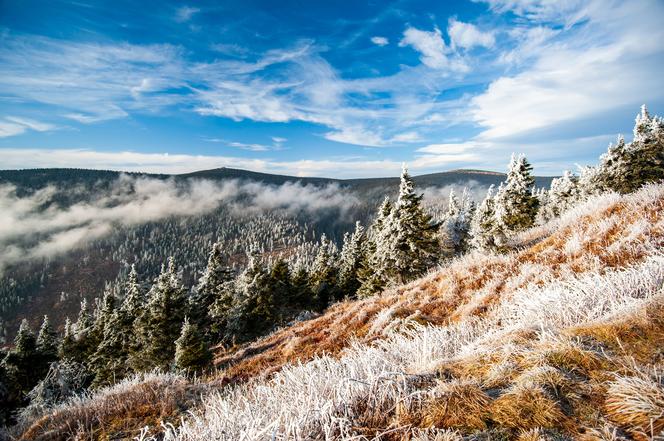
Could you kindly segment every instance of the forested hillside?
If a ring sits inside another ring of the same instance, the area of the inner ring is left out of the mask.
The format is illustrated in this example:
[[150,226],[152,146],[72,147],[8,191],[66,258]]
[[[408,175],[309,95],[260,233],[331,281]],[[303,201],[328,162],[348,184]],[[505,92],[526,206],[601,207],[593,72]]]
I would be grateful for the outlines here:
[[[95,226],[113,225],[112,236],[98,236],[92,243],[116,243],[115,235],[124,234],[127,256],[138,251],[129,245],[145,239],[156,251],[121,258],[125,271],[93,302],[83,301],[59,334],[45,316],[38,333],[25,320],[0,365],[0,390],[8,436],[20,439],[118,438],[203,440],[214,439],[377,439],[449,440],[466,439],[653,439],[664,431],[662,294],[664,227],[664,121],[642,109],[637,117],[632,143],[619,138],[595,164],[553,180],[548,188],[537,187],[531,166],[523,154],[511,157],[508,173],[476,204],[471,191],[449,191],[443,207],[425,199],[417,182],[404,167],[396,195],[375,193],[383,200],[361,200],[371,192],[333,183],[312,192],[306,184],[282,183],[280,187],[234,182],[223,204],[194,220],[167,213],[166,221],[117,225],[117,206],[126,217],[127,195],[142,194],[140,208],[148,209],[156,190],[168,195],[167,202],[178,203],[208,194],[227,194],[228,186],[198,187],[156,178],[130,177],[103,202],[66,202],[108,210]],[[40,242],[9,242],[31,259],[41,255]],[[32,206],[49,210],[47,194],[27,193]],[[38,232],[54,244],[63,225],[81,225],[59,223],[55,229]],[[297,192],[299,203],[288,202],[278,188]],[[207,255],[200,270],[193,264],[195,252]],[[143,259],[160,267],[155,277],[142,264]],[[267,212],[256,216],[251,207],[269,203]],[[191,225],[206,233],[188,235]],[[322,219],[314,228],[304,219]],[[261,195],[271,187],[268,202]],[[19,198],[16,188],[8,195]]]
[[[190,285],[202,274],[211,245],[219,241],[235,271],[243,270],[250,252],[268,257],[277,255],[306,264],[311,263],[316,243],[324,233],[337,247],[341,246],[344,233],[353,229],[356,221],[366,224],[385,195],[395,195],[399,178],[348,180],[289,177],[224,168],[182,175],[160,175],[69,169],[13,170],[0,171],[0,202],[9,217],[4,230],[0,231],[0,243],[9,250],[0,259],[0,342],[12,343],[22,318],[27,318],[33,327],[38,327],[44,314],[49,314],[55,328],[63,332],[65,317],[75,317],[82,299],[92,303],[108,288],[117,294],[133,263],[146,284],[158,274],[161,264],[170,256],[175,258],[185,284]],[[440,218],[450,188],[470,188],[475,196],[503,179],[505,175],[475,171],[454,171],[413,178],[426,191],[428,208]],[[538,178],[541,186],[548,186],[551,178]]]

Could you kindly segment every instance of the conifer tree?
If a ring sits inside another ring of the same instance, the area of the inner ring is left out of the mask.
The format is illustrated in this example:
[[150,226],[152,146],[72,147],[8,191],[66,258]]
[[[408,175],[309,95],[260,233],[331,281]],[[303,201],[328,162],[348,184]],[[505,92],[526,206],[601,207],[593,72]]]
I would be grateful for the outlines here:
[[138,341],[132,351],[131,362],[133,368],[138,371],[143,371],[155,368],[167,370],[174,359],[175,347],[175,341],[179,335],[184,317],[186,304],[185,289],[176,270],[174,258],[169,257],[167,265],[163,266],[161,272],[150,289],[148,302],[144,311],[135,324],[135,331]]
[[495,250],[497,247],[494,236],[497,228],[497,224],[494,207],[493,184],[488,189],[486,196],[478,208],[472,220],[470,228],[470,243],[474,248],[486,251]]
[[386,243],[391,233],[389,226],[387,225],[391,218],[393,207],[388,196],[383,201],[378,210],[376,218],[369,229],[365,252],[358,273],[360,284],[358,291],[358,297],[367,297],[383,290],[388,285],[388,262],[385,255]]
[[450,192],[448,209],[442,224],[441,233],[441,245],[446,254],[450,255],[455,254],[460,254],[466,251],[468,247],[470,223],[475,211],[475,204],[470,198],[467,188],[465,188],[461,199],[457,198],[452,189]]
[[69,317],[66,317],[64,328],[64,332],[63,337],[60,343],[58,354],[60,359],[72,359],[76,351],[77,347],[76,337],[74,327]]
[[226,265],[223,257],[221,243],[217,242],[213,246],[209,255],[206,268],[189,300],[189,313],[190,319],[202,332],[208,340],[213,338],[213,329],[212,318],[210,311],[215,302],[226,297],[230,288],[229,284],[233,281],[233,271],[230,267]]
[[333,243],[328,240],[325,234],[322,234],[317,254],[313,263],[310,278],[310,285],[318,304],[318,308],[322,310],[332,302],[341,298],[340,292],[337,288],[337,282],[338,270],[336,260],[337,250]]
[[36,367],[35,366],[36,374],[40,379],[46,374],[51,363],[57,361],[58,355],[58,349],[59,343],[57,334],[51,326],[47,315],[45,315],[36,340],[36,347],[39,354],[40,361]]
[[175,360],[175,365],[176,369],[190,373],[199,373],[208,368],[212,360],[212,355],[205,341],[202,337],[195,323],[190,323],[186,317],[179,337],[176,341]]
[[408,172],[407,168],[404,166],[401,177],[398,199],[385,228],[388,233],[383,235],[386,255],[389,259],[388,276],[397,283],[402,283],[421,275],[437,262],[439,254],[440,245],[437,236],[438,225],[432,224],[430,215],[426,214],[421,204],[423,196],[415,193],[414,188],[414,183]]
[[520,231],[531,227],[534,223],[538,207],[538,199],[531,193],[534,186],[534,179],[531,174],[532,168],[531,166],[523,155],[512,155],[506,180],[499,188],[494,200],[494,208],[498,226],[507,233]]
[[562,177],[554,179],[551,184],[548,203],[553,217],[559,216],[579,202],[581,196],[578,182],[578,178],[569,171],[565,171]]
[[658,182],[664,179],[664,118],[650,115],[644,104],[636,118],[634,129],[634,138],[628,149],[629,169],[629,174],[623,177],[622,185],[617,191],[624,192],[633,192],[643,185],[652,182]]
[[[615,191],[621,193],[628,193],[636,190],[644,184],[661,181],[664,177],[664,120],[656,116],[651,116],[644,105],[636,118],[633,132],[634,138],[632,142],[627,144],[621,135],[615,144],[610,144],[606,153],[601,156],[599,165],[586,171],[586,176],[582,176],[582,187],[584,192],[588,192],[590,177],[592,177],[595,188],[593,193],[608,191]],[[592,170],[592,174],[587,172]]]
[[243,342],[262,334],[274,324],[276,318],[274,314],[275,310],[274,299],[270,286],[270,277],[265,265],[256,253],[252,252],[249,259],[249,264],[236,280],[232,291],[233,295],[231,306],[224,314],[215,315],[225,322],[225,340],[229,342]]
[[103,335],[95,353],[92,357],[92,366],[94,375],[93,388],[112,384],[128,376],[132,370],[128,361],[133,350],[141,351],[140,338],[135,337],[135,322],[141,315],[145,307],[145,302],[142,295],[135,266],[133,264],[123,288],[124,298],[119,307],[113,309],[110,315],[104,322]]
[[354,232],[351,234],[347,232],[344,237],[344,241],[340,255],[340,265],[338,281],[339,289],[343,296],[354,298],[360,286],[359,274],[363,258],[366,239],[364,229],[358,220],[356,223]]
[[26,319],[23,319],[18,332],[14,341],[14,347],[9,350],[3,361],[3,365],[11,379],[18,389],[20,394],[25,394],[35,386],[40,379],[37,372],[35,372],[35,368],[39,366],[41,357],[37,347],[37,342],[35,336]]
[[273,293],[275,307],[281,307],[295,303],[295,294],[293,291],[290,270],[287,262],[281,258],[278,258],[272,265],[269,272],[269,284]]

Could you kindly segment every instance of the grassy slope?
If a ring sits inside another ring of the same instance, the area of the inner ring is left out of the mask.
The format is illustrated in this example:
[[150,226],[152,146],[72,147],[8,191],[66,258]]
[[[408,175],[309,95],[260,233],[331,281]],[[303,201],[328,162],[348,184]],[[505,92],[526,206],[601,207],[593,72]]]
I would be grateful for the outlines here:
[[[620,439],[621,435],[643,440],[664,427],[664,396],[661,375],[664,322],[661,286],[664,279],[664,261],[658,252],[664,240],[664,186],[652,186],[626,197],[607,195],[584,204],[553,223],[526,232],[515,240],[515,252],[504,256],[470,254],[420,280],[367,300],[337,304],[320,318],[295,325],[236,351],[217,354],[217,364],[229,367],[207,385],[165,387],[165,391],[194,388],[199,394],[205,391],[204,405],[179,428],[167,431],[168,439],[281,439],[310,438],[447,440],[478,433],[491,439]],[[56,439],[70,437],[81,422],[85,433],[100,436],[114,433],[113,421],[135,415],[137,406],[143,408],[143,419],[132,419],[135,430],[159,417],[175,416],[193,404],[186,400],[166,412],[157,399],[126,406],[104,405],[128,393],[135,395],[136,383],[130,383],[103,391],[98,397],[75,401],[28,425],[23,439]],[[166,376],[151,379],[157,384],[182,381]],[[219,383],[239,383],[219,389]]]

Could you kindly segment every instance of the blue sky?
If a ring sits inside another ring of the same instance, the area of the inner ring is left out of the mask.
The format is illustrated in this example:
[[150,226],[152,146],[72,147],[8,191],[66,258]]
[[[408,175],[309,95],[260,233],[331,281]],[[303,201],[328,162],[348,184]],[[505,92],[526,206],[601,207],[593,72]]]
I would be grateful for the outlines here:
[[605,1],[548,0],[426,1],[318,1],[134,2],[5,0],[0,3],[0,168],[53,167],[80,167],[176,173],[225,166],[306,176],[357,177],[397,175],[403,161],[417,174],[460,168],[504,170],[511,152],[525,152],[539,174],[558,174],[579,164],[593,163],[619,133],[630,135],[634,116],[643,102],[656,114],[664,109],[664,92],[660,78],[664,69],[664,4],[661,0]]

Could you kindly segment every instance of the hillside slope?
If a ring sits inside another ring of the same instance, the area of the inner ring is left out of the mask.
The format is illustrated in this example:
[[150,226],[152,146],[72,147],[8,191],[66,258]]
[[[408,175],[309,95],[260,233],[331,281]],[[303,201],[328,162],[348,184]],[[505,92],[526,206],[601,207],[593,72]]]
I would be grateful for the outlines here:
[[[651,185],[627,197],[610,194],[592,199],[547,225],[526,231],[512,242],[513,251],[505,255],[469,254],[421,279],[368,299],[334,305],[321,317],[291,326],[245,347],[217,351],[216,363],[223,370],[208,382],[191,384],[170,374],[125,382],[27,420],[19,429],[21,439],[64,439],[78,435],[90,438],[139,436],[140,428],[149,423],[153,429],[143,431],[142,439],[163,430],[167,439],[405,439],[430,440],[481,439],[651,439],[664,429],[664,384],[662,380],[664,332],[664,258],[660,251],[664,241],[664,185]],[[154,423],[162,418],[175,424],[184,415],[183,424],[161,428]],[[141,398],[141,388],[155,391],[151,398]]]

